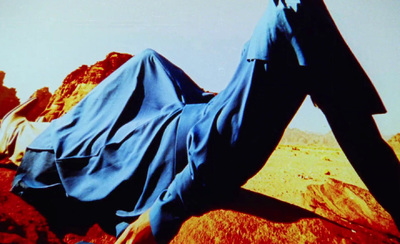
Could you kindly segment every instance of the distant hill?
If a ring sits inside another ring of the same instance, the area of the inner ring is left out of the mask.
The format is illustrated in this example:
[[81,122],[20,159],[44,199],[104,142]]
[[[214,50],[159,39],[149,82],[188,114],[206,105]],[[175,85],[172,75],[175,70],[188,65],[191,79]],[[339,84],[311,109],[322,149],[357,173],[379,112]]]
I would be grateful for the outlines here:
[[320,146],[324,147],[335,148],[339,147],[339,146],[332,132],[330,132],[326,134],[320,134],[309,132],[305,132],[296,128],[287,128],[280,142],[280,144],[287,145]]
[[[292,145],[311,146],[315,146],[331,148],[340,148],[340,147],[335,138],[332,132],[324,134],[319,134],[310,132],[306,132],[295,128],[287,128],[279,144],[286,145]],[[400,152],[400,133],[393,136],[383,136],[384,140],[396,151]]]

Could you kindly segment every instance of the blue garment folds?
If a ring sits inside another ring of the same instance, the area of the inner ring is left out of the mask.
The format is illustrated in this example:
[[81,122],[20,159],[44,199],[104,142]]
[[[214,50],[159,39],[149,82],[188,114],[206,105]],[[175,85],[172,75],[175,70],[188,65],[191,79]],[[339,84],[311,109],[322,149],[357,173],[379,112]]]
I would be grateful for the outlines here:
[[[26,199],[35,198],[38,192],[46,192],[55,189],[63,193],[64,200],[73,199],[81,203],[91,203],[101,205],[105,212],[112,212],[119,233],[140,214],[150,208],[150,221],[153,233],[158,242],[168,242],[177,232],[184,221],[191,216],[204,213],[218,201],[230,195],[261,169],[277,145],[285,129],[308,93],[325,113],[331,105],[337,111],[360,111],[365,114],[382,113],[386,111],[372,84],[341,37],[321,0],[288,1],[270,1],[264,15],[244,49],[238,68],[227,88],[215,96],[202,90],[182,71],[156,52],[148,50],[132,58],[100,84],[67,114],[51,123],[50,127],[29,146],[13,183],[13,191]],[[294,2],[295,6],[290,6],[289,2]]]
[[98,202],[105,201],[112,195],[115,206],[110,206],[111,211],[118,211],[117,215],[133,217],[138,216],[150,207],[161,192],[168,187],[174,177],[186,164],[186,158],[182,158],[186,149],[186,136],[191,125],[201,116],[206,104],[214,95],[203,91],[182,71],[153,50],[146,50],[128,61],[99,85],[77,105],[63,117],[53,121],[49,127],[35,139],[27,149],[14,181],[12,191],[22,196],[35,197],[36,192],[54,191],[55,188],[65,192],[65,197],[75,199],[82,202]]

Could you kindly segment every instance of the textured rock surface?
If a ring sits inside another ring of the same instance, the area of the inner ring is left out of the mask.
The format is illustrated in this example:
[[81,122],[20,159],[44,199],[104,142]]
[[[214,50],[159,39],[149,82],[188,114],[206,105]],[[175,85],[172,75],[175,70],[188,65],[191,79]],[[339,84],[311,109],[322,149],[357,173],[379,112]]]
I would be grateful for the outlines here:
[[76,243],[83,240],[88,242],[97,243],[112,243],[115,241],[115,237],[108,235],[102,231],[98,225],[94,225],[85,235],[73,234],[68,234],[64,236],[57,235],[50,228],[46,219],[33,207],[9,191],[12,180],[15,174],[15,169],[4,167],[4,165],[11,165],[4,160],[3,159],[0,163],[0,191],[0,243],[16,243],[20,244],[31,243]]
[[8,157],[13,164],[19,165],[25,152],[26,147],[46,128],[48,123],[40,123],[34,122],[46,106],[52,94],[48,90],[48,88],[43,88],[38,90],[25,102],[17,106],[4,116],[1,122],[0,133],[0,159]]
[[133,56],[131,55],[112,52],[102,61],[100,61],[91,66],[83,65],[68,75],[64,80],[62,84],[55,92],[51,98],[50,101],[45,110],[37,121],[48,122],[61,116],[70,110],[74,106],[98,84],[105,78]]
[[16,96],[16,92],[15,88],[9,88],[4,86],[4,84],[5,72],[1,71],[0,72],[0,119],[4,117],[7,113],[15,107],[20,104],[20,99]]
[[[250,192],[242,191],[238,198],[225,209],[212,211],[198,218],[193,217],[185,223],[172,243],[284,243],[399,243],[398,234],[388,216],[382,209],[377,210],[374,202],[365,201],[370,195],[357,196],[354,200],[352,199],[354,190],[358,194],[362,194],[366,191],[337,181],[332,185],[316,185],[311,188],[308,195],[304,199],[306,203],[319,203],[315,214],[300,207],[265,196]],[[327,189],[328,195],[313,190],[323,188]],[[340,196],[338,200],[332,199],[333,195]],[[368,218],[371,222],[367,224],[363,221]],[[354,223],[354,218],[359,218]],[[333,206],[332,202],[338,204]],[[366,211],[371,208],[370,212]]]
[[379,233],[385,233],[389,236],[398,234],[396,227],[389,214],[380,206],[369,192],[368,190],[330,178],[326,183],[321,185],[317,184],[312,184],[307,187],[307,192],[303,195],[304,199],[304,207],[341,225],[357,230],[366,232],[371,231]]
[[26,115],[28,121],[34,121],[37,119],[47,106],[49,102],[52,95],[49,91],[48,87],[44,87],[34,92],[30,97],[31,98],[37,98],[34,106],[30,109]]

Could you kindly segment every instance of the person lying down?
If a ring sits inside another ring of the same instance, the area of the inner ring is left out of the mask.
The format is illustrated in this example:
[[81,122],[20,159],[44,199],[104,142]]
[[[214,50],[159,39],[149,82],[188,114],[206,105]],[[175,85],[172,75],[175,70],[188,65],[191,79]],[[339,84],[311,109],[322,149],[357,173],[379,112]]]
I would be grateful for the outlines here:
[[[150,49],[130,59],[95,88],[67,114],[53,121],[28,146],[13,182],[12,191],[39,208],[45,203],[40,199],[56,199],[52,207],[64,210],[73,206],[77,209],[84,206],[79,213],[91,213],[100,222],[115,229],[114,234],[119,237],[116,243],[167,243],[175,236],[183,222],[191,216],[203,214],[221,201],[230,197],[250,178],[262,168],[282,137],[284,131],[307,95],[311,96],[313,100],[324,113],[340,145],[353,166],[376,199],[391,214],[398,226],[400,219],[398,207],[400,202],[400,165],[394,153],[381,137],[371,114],[387,112],[374,87],[341,36],[322,0],[309,0],[295,1],[271,0],[249,41],[245,44],[238,67],[226,89],[216,95],[200,88],[184,72],[161,55]],[[82,219],[86,215],[75,214]]]

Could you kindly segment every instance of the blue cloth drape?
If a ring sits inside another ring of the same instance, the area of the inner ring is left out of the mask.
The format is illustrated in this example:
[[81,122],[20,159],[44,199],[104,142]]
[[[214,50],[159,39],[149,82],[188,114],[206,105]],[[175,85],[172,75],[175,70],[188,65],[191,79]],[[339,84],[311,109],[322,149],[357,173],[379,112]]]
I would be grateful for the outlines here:
[[[112,211],[118,209],[121,216],[125,216],[124,211],[129,211],[129,216],[134,217],[139,215],[150,207],[157,197],[170,183],[174,177],[186,164],[186,160],[182,160],[182,152],[177,154],[176,150],[181,151],[186,147],[185,140],[189,125],[199,116],[206,103],[213,95],[202,90],[182,71],[154,51],[149,49],[129,60],[100,84],[76,106],[64,116],[52,122],[48,129],[38,136],[28,148],[13,183],[13,191],[21,196],[32,195],[31,191],[60,188],[65,192],[65,196],[84,202],[95,202],[104,201],[111,195],[120,195],[114,199],[116,206],[110,207]],[[189,123],[180,123],[181,114]]]
[[356,111],[369,114],[386,112],[384,107],[372,84],[341,37],[322,1],[318,0],[295,1],[297,5],[291,6],[288,1],[275,1],[271,0],[250,41],[246,44],[237,70],[227,88],[214,97],[200,89],[187,75],[156,52],[148,50],[134,57],[112,74],[66,115],[58,119],[29,146],[13,183],[13,192],[23,196],[40,189],[61,188],[67,197],[83,202],[101,202],[111,198],[110,211],[116,211],[119,223],[117,232],[121,231],[140,214],[150,208],[150,219],[153,233],[159,242],[169,241],[178,230],[183,221],[190,216],[203,213],[213,205],[213,201],[230,194],[260,169],[274,149],[288,124],[308,93],[323,110],[329,107],[345,111]]

